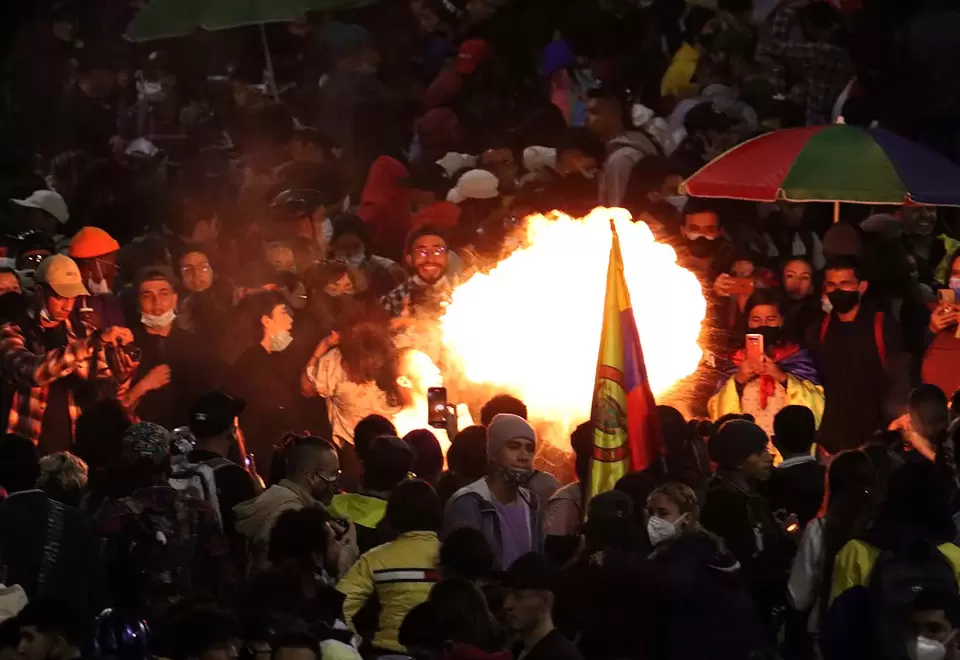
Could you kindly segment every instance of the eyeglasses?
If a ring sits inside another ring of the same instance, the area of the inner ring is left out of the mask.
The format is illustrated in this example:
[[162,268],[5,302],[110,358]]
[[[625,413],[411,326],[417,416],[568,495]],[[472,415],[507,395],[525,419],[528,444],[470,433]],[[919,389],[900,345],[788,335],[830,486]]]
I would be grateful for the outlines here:
[[212,267],[209,263],[205,263],[198,266],[185,266],[180,268],[181,273],[185,275],[194,273],[199,272],[204,274],[208,274],[212,271]]
[[316,475],[323,481],[329,484],[337,483],[341,479],[342,472],[341,470],[337,470],[335,474],[332,476],[323,473],[319,471],[316,472]]
[[413,249],[414,255],[424,258],[430,256],[440,257],[448,253],[448,249],[446,246],[437,246],[433,247],[418,247]]

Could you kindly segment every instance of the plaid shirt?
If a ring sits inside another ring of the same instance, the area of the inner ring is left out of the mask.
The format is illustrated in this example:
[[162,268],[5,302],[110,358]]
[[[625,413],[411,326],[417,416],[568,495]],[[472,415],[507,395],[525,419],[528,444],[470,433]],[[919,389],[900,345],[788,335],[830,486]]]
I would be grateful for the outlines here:
[[[757,55],[768,55],[785,61],[790,70],[802,80],[803,94],[800,100],[805,104],[807,125],[829,123],[834,104],[856,72],[851,58],[846,49],[829,42],[805,41],[797,22],[795,6],[786,6],[776,11],[770,26],[768,42]],[[775,81],[777,89],[782,93],[788,93],[784,70],[780,69]]]
[[[42,353],[33,352],[34,347],[29,346],[23,329],[20,324],[10,323],[0,326],[0,363],[3,381],[14,388],[13,400],[5,428],[7,433],[18,433],[38,444],[42,431],[42,422],[47,406],[50,383],[73,374],[85,380],[91,377],[90,342],[89,338],[78,338],[69,322],[64,325],[67,333],[67,342],[65,346]],[[73,430],[81,411],[74,398],[73,392],[68,390],[68,407]],[[96,370],[97,378],[111,375],[102,349],[97,352]]]
[[452,285],[446,276],[434,285],[426,285],[418,276],[411,276],[407,280],[385,295],[380,300],[381,305],[394,317],[403,316],[412,316],[419,310],[423,310],[433,305],[439,307],[445,306],[449,301]]

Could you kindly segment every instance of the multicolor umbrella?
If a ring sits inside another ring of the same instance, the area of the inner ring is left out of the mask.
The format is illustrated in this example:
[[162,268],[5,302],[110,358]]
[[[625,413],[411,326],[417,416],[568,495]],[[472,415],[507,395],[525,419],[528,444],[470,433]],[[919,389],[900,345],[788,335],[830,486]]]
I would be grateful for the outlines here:
[[289,21],[302,17],[307,11],[351,9],[369,4],[375,0],[151,0],[145,8],[141,10],[128,27],[125,37],[132,41],[144,41],[165,38],[185,36],[199,29],[219,30],[251,25],[261,25],[265,23]]
[[932,150],[897,135],[881,130],[834,124],[782,130],[760,136],[737,146],[713,160],[681,184],[681,192],[697,197],[737,199],[764,202],[783,200],[795,202],[836,202],[867,204],[960,206],[960,167]]

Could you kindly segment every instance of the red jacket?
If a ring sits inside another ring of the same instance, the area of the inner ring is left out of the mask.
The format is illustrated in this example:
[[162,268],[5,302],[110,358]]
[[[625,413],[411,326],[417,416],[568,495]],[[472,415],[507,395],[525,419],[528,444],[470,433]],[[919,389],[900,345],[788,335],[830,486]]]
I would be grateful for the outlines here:
[[410,175],[405,165],[396,159],[388,156],[379,156],[372,164],[363,190],[357,215],[369,226],[370,242],[369,249],[371,253],[401,262],[404,250],[404,243],[410,228],[410,193],[404,182]]

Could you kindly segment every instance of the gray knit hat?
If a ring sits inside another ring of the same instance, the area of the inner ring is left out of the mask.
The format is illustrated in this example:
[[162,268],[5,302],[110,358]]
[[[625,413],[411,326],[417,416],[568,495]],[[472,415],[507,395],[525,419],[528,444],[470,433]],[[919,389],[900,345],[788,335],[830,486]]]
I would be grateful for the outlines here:
[[487,428],[487,456],[489,461],[498,456],[500,451],[506,443],[515,438],[524,438],[532,440],[536,448],[537,438],[536,433],[530,424],[521,417],[512,414],[502,413],[496,415]]

